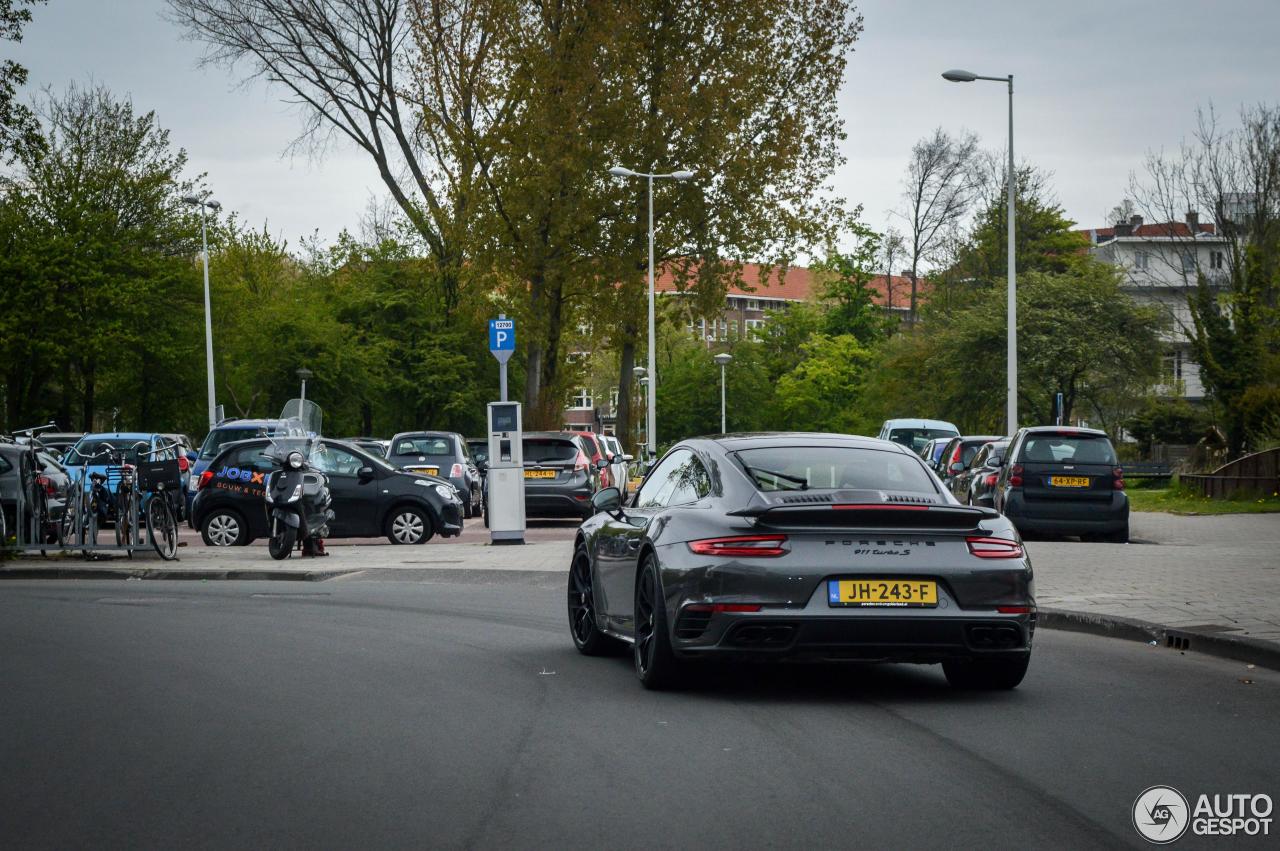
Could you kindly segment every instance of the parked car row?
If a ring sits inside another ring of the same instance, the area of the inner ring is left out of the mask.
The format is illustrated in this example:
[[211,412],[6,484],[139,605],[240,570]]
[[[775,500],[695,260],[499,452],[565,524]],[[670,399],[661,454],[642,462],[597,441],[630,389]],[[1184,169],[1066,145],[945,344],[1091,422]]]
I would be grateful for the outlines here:
[[1089,540],[1125,542],[1129,539],[1129,504],[1124,489],[1123,471],[1109,437],[1100,430],[1057,426],[1028,427],[1019,430],[1012,438],[994,435],[927,436],[951,424],[927,420],[887,421],[880,434],[895,442],[916,446],[916,451],[959,503],[996,509],[1010,518],[1023,534],[1070,534]]

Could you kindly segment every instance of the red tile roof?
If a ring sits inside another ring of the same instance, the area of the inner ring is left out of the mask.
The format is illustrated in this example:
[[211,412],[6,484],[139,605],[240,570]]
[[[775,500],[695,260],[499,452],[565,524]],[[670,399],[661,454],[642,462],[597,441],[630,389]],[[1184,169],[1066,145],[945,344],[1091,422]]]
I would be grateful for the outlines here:
[[[1131,236],[1140,237],[1178,237],[1185,238],[1191,235],[1190,226],[1184,221],[1144,224],[1132,230]],[[1087,236],[1092,232],[1100,238],[1105,238],[1109,239],[1115,237],[1115,227],[1094,228],[1080,232]],[[1198,233],[1215,234],[1216,230],[1214,223],[1198,223]]]
[[[785,269],[774,267],[765,276],[765,267],[752,263],[743,263],[739,280],[735,280],[727,289],[727,296],[795,301],[809,300],[813,295],[815,286],[813,270],[799,266],[792,266]],[[893,295],[891,307],[905,307],[910,301],[910,278],[900,275],[888,276]],[[869,281],[869,288],[873,290],[876,302],[882,306],[886,304],[886,275],[878,274]],[[655,291],[660,292],[672,292],[677,290],[673,274],[667,270],[662,270],[655,281]],[[918,296],[927,289],[925,279],[921,277],[918,281]]]

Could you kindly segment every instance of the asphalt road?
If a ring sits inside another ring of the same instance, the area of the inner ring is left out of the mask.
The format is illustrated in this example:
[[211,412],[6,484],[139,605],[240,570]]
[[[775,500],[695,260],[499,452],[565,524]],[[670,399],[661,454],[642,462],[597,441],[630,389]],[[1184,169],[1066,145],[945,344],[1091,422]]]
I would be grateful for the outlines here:
[[[1129,821],[1132,802],[1149,785],[1169,784],[1186,793],[1263,792],[1280,799],[1280,675],[1235,663],[1115,640],[1041,630],[1028,680],[1012,694],[952,692],[936,667],[738,669],[710,671],[684,693],[648,693],[639,688],[626,658],[587,659],[574,652],[564,626],[562,578],[535,574],[518,578],[394,582],[333,581],[306,587],[256,582],[7,582],[0,596],[0,847],[501,847],[542,848],[1089,847],[1144,846]],[[1231,842],[1187,836],[1176,847],[1220,847]]]

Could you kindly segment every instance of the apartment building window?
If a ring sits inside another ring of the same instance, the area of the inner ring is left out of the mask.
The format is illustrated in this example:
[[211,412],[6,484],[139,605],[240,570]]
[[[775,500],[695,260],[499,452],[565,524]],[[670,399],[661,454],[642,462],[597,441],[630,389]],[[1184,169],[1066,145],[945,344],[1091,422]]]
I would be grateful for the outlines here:
[[1181,381],[1183,376],[1183,354],[1180,350],[1176,350],[1162,358],[1162,363],[1163,373],[1167,382],[1170,383]]
[[1134,268],[1137,270],[1141,270],[1145,271],[1148,267],[1149,261],[1149,253],[1146,251],[1140,250],[1136,252],[1134,260]]
[[718,329],[717,338],[722,341],[728,339],[728,325],[727,320],[721,318],[718,322]]
[[739,321],[736,319],[730,321],[730,332],[732,338],[739,338]]
[[747,319],[744,323],[747,333],[758,335],[762,334],[766,325],[765,320],[755,319]]
[[1210,268],[1214,270],[1220,270],[1224,268],[1224,254],[1220,251],[1212,251],[1210,254]]
[[761,310],[761,304],[759,299],[746,299],[746,310],[757,311]]
[[590,409],[594,407],[594,402],[592,392],[589,388],[578,388],[572,398],[571,407],[575,409]]
[[1181,255],[1181,268],[1183,274],[1193,274],[1195,271],[1196,265],[1194,256],[1189,252],[1183,252]]

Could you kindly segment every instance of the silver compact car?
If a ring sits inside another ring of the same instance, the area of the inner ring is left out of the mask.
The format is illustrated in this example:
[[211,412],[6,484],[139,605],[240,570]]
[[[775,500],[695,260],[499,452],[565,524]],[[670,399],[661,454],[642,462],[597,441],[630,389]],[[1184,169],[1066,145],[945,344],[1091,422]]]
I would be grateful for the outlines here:
[[595,656],[629,644],[640,681],[652,689],[677,684],[693,662],[725,659],[940,663],[950,684],[964,688],[1008,689],[1019,685],[1029,664],[1036,614],[1030,561],[1013,524],[992,509],[961,506],[910,450],[896,443],[844,435],[784,433],[726,436],[682,441],[667,452],[625,504],[616,488],[603,489],[591,499],[596,513],[583,523],[576,537],[568,584],[568,614],[571,637],[579,652]]

